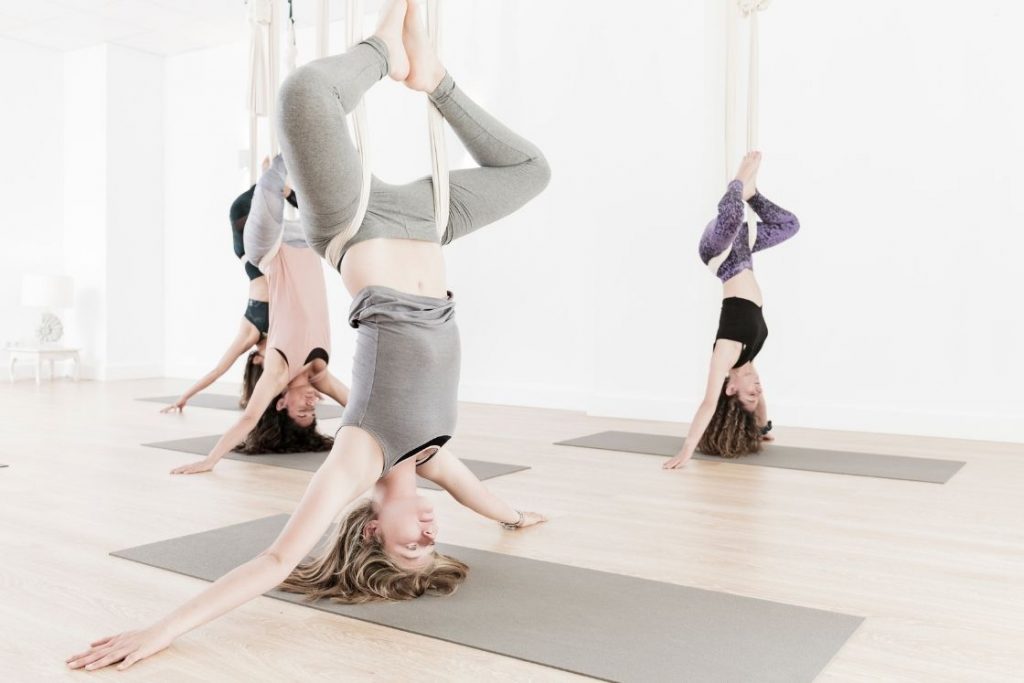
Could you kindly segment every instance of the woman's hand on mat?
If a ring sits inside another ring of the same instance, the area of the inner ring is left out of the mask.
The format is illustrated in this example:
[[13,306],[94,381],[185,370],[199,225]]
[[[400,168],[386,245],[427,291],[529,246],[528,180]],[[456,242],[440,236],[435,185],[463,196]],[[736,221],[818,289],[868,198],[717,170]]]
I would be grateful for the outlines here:
[[199,461],[175,468],[170,472],[173,474],[193,474],[211,471],[217,462],[206,459]]
[[662,467],[665,469],[677,469],[683,467],[692,457],[692,453],[681,452],[674,457],[664,463]]
[[757,176],[761,160],[761,153],[758,151],[751,151],[745,155],[734,179],[739,180],[743,183],[743,200],[748,200],[756,194],[756,184]]
[[187,403],[187,399],[183,397],[178,399],[174,404],[167,406],[160,411],[161,413],[182,412],[184,408]]
[[523,528],[532,526],[546,522],[548,518],[540,513],[529,511],[523,511],[523,519],[519,528]]
[[149,628],[138,631],[132,631],[101,639],[92,643],[88,650],[68,658],[65,663],[72,669],[83,669],[91,671],[119,663],[118,670],[125,670],[138,661],[156,654],[169,646],[173,640],[159,628]]
[[768,434],[764,434],[760,437],[762,441],[774,441],[776,437],[770,433],[766,433]]

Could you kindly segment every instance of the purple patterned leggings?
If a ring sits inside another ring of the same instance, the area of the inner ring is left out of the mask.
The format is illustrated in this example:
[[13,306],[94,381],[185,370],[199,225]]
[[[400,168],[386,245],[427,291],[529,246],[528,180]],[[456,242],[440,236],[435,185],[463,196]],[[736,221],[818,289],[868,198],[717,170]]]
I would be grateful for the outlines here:
[[796,234],[799,229],[799,221],[795,215],[771,202],[758,192],[747,201],[760,219],[757,226],[757,237],[752,250],[749,246],[747,225],[745,221],[741,180],[732,180],[718,205],[718,215],[706,228],[700,240],[699,253],[702,261],[706,264],[714,257],[722,253],[731,245],[732,251],[719,267],[716,275],[724,282],[746,269],[752,269],[752,254],[779,244]]

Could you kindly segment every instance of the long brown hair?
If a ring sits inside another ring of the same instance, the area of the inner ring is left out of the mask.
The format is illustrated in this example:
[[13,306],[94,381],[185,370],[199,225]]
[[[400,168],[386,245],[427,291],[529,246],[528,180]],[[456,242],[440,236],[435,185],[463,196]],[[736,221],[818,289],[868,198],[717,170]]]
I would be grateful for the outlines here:
[[317,429],[317,422],[315,418],[309,426],[303,427],[299,425],[287,414],[287,410],[278,410],[276,404],[283,395],[278,395],[269,404],[243,442],[236,447],[236,451],[252,455],[267,453],[293,453],[329,451],[332,447],[334,441],[332,437],[321,434]]
[[448,596],[456,591],[468,574],[468,566],[457,559],[438,553],[434,554],[431,564],[421,570],[411,570],[400,567],[385,553],[382,541],[375,535],[364,535],[364,527],[377,516],[370,500],[364,500],[357,504],[339,524],[335,541],[316,559],[299,565],[279,587],[286,591],[302,594],[310,601],[326,598],[339,603],[354,604],[378,601],[394,601],[414,599],[428,592]]
[[726,389],[728,377],[723,384],[713,416],[702,436],[697,448],[701,453],[728,458],[733,458],[756,453],[761,451],[761,433],[754,413],[745,409],[736,395],[728,395]]
[[248,354],[243,371],[243,381],[239,403],[239,407],[243,409],[246,408],[258,381],[262,375],[263,371],[263,367],[262,362],[258,364],[254,362],[255,357],[259,354],[259,350],[253,350]]

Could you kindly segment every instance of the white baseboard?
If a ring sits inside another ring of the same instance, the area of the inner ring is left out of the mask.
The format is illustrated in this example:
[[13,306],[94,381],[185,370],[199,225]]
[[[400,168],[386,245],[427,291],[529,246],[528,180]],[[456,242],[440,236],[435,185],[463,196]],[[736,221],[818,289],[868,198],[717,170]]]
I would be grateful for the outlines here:
[[582,411],[586,404],[585,393],[573,387],[550,385],[516,385],[472,382],[461,382],[459,389],[459,401],[470,402]]
[[[164,365],[164,371],[162,376],[166,378],[187,380],[193,382],[203,376],[213,368],[212,364],[205,365],[195,364],[173,364],[175,365]],[[221,381],[240,384],[242,381],[242,370],[244,366],[244,359],[239,361],[222,376]]]
[[164,376],[164,370],[162,365],[158,363],[119,363],[117,364],[83,364],[80,370],[80,378],[102,381],[112,381],[157,378]]
[[[777,401],[773,399],[770,407],[772,420],[778,425],[810,428],[1011,442],[1024,443],[1024,416],[946,411],[910,411],[900,407],[878,404],[870,406],[825,406],[817,404]],[[460,385],[459,400],[469,402],[580,411],[594,416],[687,423],[697,408],[697,402],[656,396],[613,394],[590,394],[575,387],[560,385],[504,384],[469,381]],[[178,365],[166,368],[165,377],[195,379],[209,369],[200,366]],[[224,376],[225,381],[237,381],[230,372]]]
[[[1017,443],[1024,442],[1024,417],[1007,414],[988,414],[952,411],[911,411],[901,407],[878,404],[870,406],[826,406],[818,404],[794,403],[773,400],[770,405],[771,418],[777,425],[822,429],[1009,442]],[[596,416],[665,421],[688,422],[696,410],[697,402],[654,397],[601,394],[592,397],[586,409],[587,414]]]

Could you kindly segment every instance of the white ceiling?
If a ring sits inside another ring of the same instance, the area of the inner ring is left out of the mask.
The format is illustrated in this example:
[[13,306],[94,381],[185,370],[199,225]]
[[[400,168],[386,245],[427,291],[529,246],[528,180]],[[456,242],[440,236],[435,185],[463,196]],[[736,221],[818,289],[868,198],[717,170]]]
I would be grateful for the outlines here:
[[[247,8],[246,0],[0,0],[0,37],[62,51],[73,50],[106,42],[164,55],[169,55],[246,39],[248,35]],[[293,0],[296,26],[311,26],[316,0]],[[332,19],[343,18],[344,0],[329,0]],[[274,0],[282,12],[287,12],[287,0]],[[368,9],[373,9],[377,3],[367,2]]]

